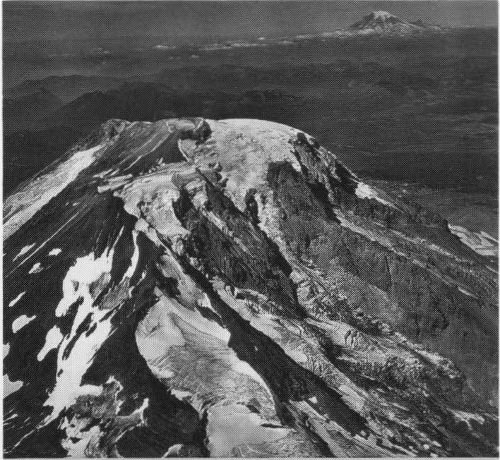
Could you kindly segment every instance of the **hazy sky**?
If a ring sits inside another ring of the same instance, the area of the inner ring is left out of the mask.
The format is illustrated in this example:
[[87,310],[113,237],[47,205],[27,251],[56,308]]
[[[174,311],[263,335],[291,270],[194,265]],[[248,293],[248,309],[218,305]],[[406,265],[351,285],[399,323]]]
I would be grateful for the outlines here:
[[248,35],[274,35],[326,31],[346,26],[373,10],[387,10],[405,19],[413,20],[420,19],[448,26],[493,26],[497,24],[497,3],[477,1],[449,1],[340,2],[334,1],[315,2],[307,1],[281,2],[277,1],[241,2],[220,1],[216,2],[78,2],[3,2],[4,40],[22,41],[32,39],[64,39],[111,38],[123,36],[157,36],[183,38],[221,35],[230,37]]

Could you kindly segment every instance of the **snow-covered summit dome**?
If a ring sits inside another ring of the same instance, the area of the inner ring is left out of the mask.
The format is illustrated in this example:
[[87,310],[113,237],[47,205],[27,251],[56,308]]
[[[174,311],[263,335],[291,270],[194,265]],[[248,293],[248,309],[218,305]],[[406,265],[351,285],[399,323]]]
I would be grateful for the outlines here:
[[371,12],[368,16],[372,16],[375,19],[386,20],[390,18],[397,18],[394,15],[386,11],[378,10],[380,11],[375,11]]

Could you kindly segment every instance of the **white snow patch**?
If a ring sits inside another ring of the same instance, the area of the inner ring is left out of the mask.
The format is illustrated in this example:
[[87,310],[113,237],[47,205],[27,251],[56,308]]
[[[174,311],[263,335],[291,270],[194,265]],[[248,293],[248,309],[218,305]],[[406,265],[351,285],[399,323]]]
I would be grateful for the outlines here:
[[[162,311],[165,305],[161,300],[153,306],[149,313],[139,325],[136,332],[136,340],[140,350],[145,359],[149,361],[157,357],[159,353],[163,354],[170,348],[176,346],[183,346],[185,342],[182,332],[178,326],[176,325],[172,316],[168,310]],[[169,369],[162,377],[169,378],[172,374]],[[163,374],[161,367],[157,369],[159,374]]]
[[31,274],[37,273],[43,270],[43,269],[40,262],[36,262],[29,271],[28,273]]
[[491,256],[495,257],[498,256],[498,244],[496,240],[485,232],[479,232],[479,233],[471,231],[461,226],[448,224],[450,232],[459,237],[462,242],[477,253],[484,256]]
[[385,205],[395,208],[394,204],[380,197],[379,192],[373,188],[366,184],[362,182],[358,182],[355,192],[358,198],[367,199],[374,199]]
[[[74,416],[70,419],[66,416],[59,428],[66,432],[66,438],[61,441],[61,445],[68,451],[67,456],[77,458],[84,458],[88,456],[85,451],[89,445],[98,445],[100,439],[104,434],[99,426],[94,426],[89,429],[86,428],[87,420]],[[142,405],[128,416],[130,422],[134,421],[136,426],[144,425],[144,410],[149,406],[149,398],[143,400]],[[93,389],[98,394],[102,394],[103,388],[100,386]],[[121,402],[119,402],[115,409],[115,416],[120,410]],[[121,385],[111,376],[107,383],[114,381]],[[126,431],[126,430],[119,434],[116,440],[120,438]]]
[[188,391],[179,390],[173,389],[171,389],[171,392],[177,399],[182,400],[183,400],[188,397],[192,396],[192,393]]
[[63,282],[63,297],[56,308],[55,313],[56,317],[61,317],[65,315],[70,307],[80,296],[84,296],[84,302],[92,302],[92,298],[88,288],[90,284],[97,281],[102,275],[111,271],[113,250],[110,254],[103,253],[97,260],[94,253],[92,252],[86,256],[79,258],[72,267],[70,267]]
[[180,456],[178,455],[180,450],[183,446],[183,444],[175,444],[171,446],[170,446],[166,453],[163,456],[163,458],[170,457],[176,457]]
[[36,314],[31,317],[26,316],[28,315],[21,315],[21,316],[15,319],[12,324],[12,329],[13,333],[17,332],[36,318]]
[[451,410],[452,413],[459,419],[466,422],[472,430],[470,423],[470,420],[474,420],[482,424],[486,421],[484,419],[481,415],[468,412],[464,411],[455,410]]
[[234,371],[244,375],[259,383],[262,387],[266,389],[272,398],[272,394],[268,388],[266,384],[260,375],[246,362],[241,360],[235,355],[231,355],[231,364]]
[[200,332],[208,335],[222,341],[227,344],[230,338],[230,334],[228,330],[224,328],[217,323],[213,321],[208,320],[202,316],[200,312],[196,310],[195,311],[189,310],[176,302],[174,299],[168,299],[172,302],[166,306],[166,301],[163,304],[170,316],[176,316]]
[[[168,367],[156,365],[150,362],[149,361],[148,365],[155,376],[160,379],[160,378],[169,379],[175,376],[174,372],[167,368]],[[141,352],[142,354],[142,350],[141,348]]]
[[209,297],[206,293],[203,293],[203,295],[200,301],[198,301],[198,303],[201,307],[206,308],[214,312],[215,313],[217,313],[213,307]]
[[138,263],[139,257],[139,248],[137,244],[137,240],[138,232],[135,230],[133,230],[132,233],[134,248],[134,252],[131,259],[129,268],[127,270],[124,276],[124,278],[128,278],[130,279],[133,275],[136,269]]
[[11,413],[11,415],[6,416],[4,420],[7,422],[8,421],[14,419],[18,417],[18,413],[17,415],[14,411],[14,413]]
[[14,261],[25,254],[32,248],[34,247],[36,243],[32,243],[34,244],[28,245],[23,247],[18,254],[14,257],[13,261]]
[[[66,314],[71,304],[81,297],[83,301],[77,310],[70,333],[64,337],[59,347],[57,361],[56,383],[44,405],[53,407],[52,413],[44,420],[43,424],[50,422],[64,409],[70,406],[78,395],[99,393],[99,388],[89,385],[80,386],[82,378],[91,364],[96,353],[112,332],[111,321],[115,313],[109,314],[109,310],[93,307],[93,298],[90,292],[90,285],[103,277],[105,282],[109,280],[114,251],[114,247],[97,257],[92,253],[77,259],[74,265],[70,267],[63,282],[63,297],[56,309],[56,316],[60,317]],[[63,359],[64,352],[69,343],[73,341],[80,326],[89,314],[91,315],[90,328],[95,325],[95,329],[90,335],[82,334],[74,341],[71,353]]]
[[178,145],[178,149],[184,158],[187,162],[191,162],[191,159],[187,153],[184,149],[183,146],[189,139],[183,140],[179,139],[177,145]]
[[372,12],[374,19],[379,19],[384,21],[390,18],[396,17],[390,13],[389,12],[380,10],[381,11],[376,11]]
[[[167,371],[166,379],[174,376],[166,363],[158,364],[157,360],[168,352],[171,347],[181,347],[187,344],[191,334],[195,333],[197,337],[208,336],[205,340],[210,344],[210,338],[227,346],[230,339],[230,332],[218,324],[203,317],[198,310],[192,310],[185,307],[175,299],[166,297],[157,292],[160,299],[152,308],[148,314],[139,325],[136,332],[136,341],[142,356],[146,359],[152,371],[157,375]],[[271,392],[259,374],[246,362],[239,359],[233,350],[229,350],[227,358],[233,371],[248,377],[259,384],[269,395],[271,402],[273,397]],[[187,331],[186,339],[183,334]]]
[[26,291],[23,291],[15,298],[9,302],[8,306],[11,307],[12,307],[21,300],[21,299],[26,293]]
[[345,397],[349,401],[349,405],[355,410],[361,413],[365,407],[367,395],[364,391],[357,387],[351,385],[341,384],[338,389]]
[[306,363],[308,360],[307,355],[299,350],[295,349],[285,349],[286,354],[296,362],[300,364],[302,363]]
[[484,231],[480,231],[479,234],[488,239],[493,241],[498,244],[498,239],[496,239],[488,233]]
[[102,144],[89,149],[76,152],[67,159],[59,164],[52,170],[38,177],[24,186],[17,192],[9,196],[5,199],[4,208],[6,212],[3,229],[4,233],[4,240],[8,238],[37,213],[40,209],[61,192],[77,177],[79,173],[91,165],[97,157],[97,152],[103,148]]
[[339,220],[342,226],[348,228],[354,232],[364,236],[368,239],[379,243],[390,250],[394,250],[393,245],[390,239],[385,236],[381,234],[376,233],[372,230],[362,227],[353,222],[349,221],[339,210],[336,214],[336,216]]
[[475,297],[471,292],[470,292],[460,287],[458,287],[458,290],[462,293],[468,296],[476,298]]
[[113,168],[111,168],[94,175],[93,177],[96,178],[103,178],[108,175],[114,171]]
[[284,428],[269,428],[261,426],[266,420],[257,414],[251,412],[247,407],[237,404],[211,407],[208,412],[207,436],[209,441],[208,448],[212,457],[229,457],[234,456],[234,448],[244,445],[248,446],[255,445],[261,445],[264,443],[276,441],[286,436],[290,433],[290,429]]
[[287,245],[283,237],[280,225],[281,225],[280,212],[277,205],[274,202],[273,195],[272,193],[266,194],[268,195],[258,193],[255,197],[258,203],[259,215],[259,227],[266,235],[278,245],[281,252],[286,253],[287,249]]
[[228,176],[228,181],[225,188],[226,192],[241,211],[245,210],[245,196],[248,189],[255,188],[258,192],[268,188],[267,181],[267,172],[271,162],[287,161],[299,172],[301,171],[300,164],[293,154],[289,141],[297,135],[298,131],[290,127],[277,123],[267,121],[250,119],[228,119],[220,121],[207,120],[212,130],[212,138],[217,142],[209,151],[210,156],[206,159],[200,151],[195,160],[198,163],[217,160],[221,165],[223,170]]
[[55,256],[59,255],[62,251],[63,250],[59,248],[55,248],[51,250],[48,254],[50,256]]
[[[180,170],[181,165],[172,166],[170,171],[167,171],[154,177],[144,177],[124,186],[122,190],[114,192],[116,196],[124,200],[124,210],[140,219],[143,212],[146,216],[147,224],[151,225],[159,232],[172,240],[179,236],[185,236],[188,232],[177,219],[173,208],[172,203],[178,199],[180,195],[172,181],[174,174]],[[142,204],[142,213],[139,207],[140,201]]]
[[53,326],[47,333],[44,345],[40,351],[37,356],[37,361],[42,361],[51,350],[57,348],[60,344],[63,338],[63,336],[60,330],[57,326]]
[[[66,418],[64,423],[60,428],[65,430],[67,437],[61,441],[62,447],[67,450],[67,456],[74,458],[87,458],[85,451],[90,442],[95,439],[98,439],[101,434],[100,426],[92,426],[88,431],[84,432],[84,436],[80,438],[82,432],[80,431],[78,426],[74,427],[70,427],[69,423]],[[78,439],[77,440],[73,442],[74,439]]]
[[66,227],[71,221],[77,217],[77,213],[71,217],[46,240],[41,244],[38,247],[34,252],[22,260],[9,274],[13,272],[31,258],[37,253],[50,241]]

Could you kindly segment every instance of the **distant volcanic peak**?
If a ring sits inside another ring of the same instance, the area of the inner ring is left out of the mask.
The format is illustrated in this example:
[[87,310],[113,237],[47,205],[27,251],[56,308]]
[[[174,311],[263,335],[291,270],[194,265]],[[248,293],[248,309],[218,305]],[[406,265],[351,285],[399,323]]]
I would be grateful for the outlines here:
[[388,12],[384,11],[374,11],[363,17],[360,21],[359,21],[351,25],[351,29],[361,29],[379,27],[386,27],[398,23],[403,23],[404,21]]
[[374,11],[363,17],[364,18],[359,21],[351,25],[348,29],[352,32],[383,32],[408,33],[421,31],[429,29],[435,29],[435,26],[429,26],[421,20],[413,22],[406,21],[386,11]]

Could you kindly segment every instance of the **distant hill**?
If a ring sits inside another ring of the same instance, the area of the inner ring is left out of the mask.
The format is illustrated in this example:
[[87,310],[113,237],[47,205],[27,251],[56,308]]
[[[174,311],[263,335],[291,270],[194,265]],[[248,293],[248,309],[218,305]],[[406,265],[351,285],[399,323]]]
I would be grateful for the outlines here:
[[90,129],[110,118],[123,118],[136,121],[153,121],[167,117],[188,116],[198,113],[215,118],[220,118],[242,114],[248,117],[260,117],[272,115],[274,107],[289,107],[297,98],[278,90],[250,91],[236,94],[232,94],[221,91],[183,91],[175,90],[160,83],[131,83],[123,85],[119,88],[103,92],[99,91],[86,94],[63,106],[46,118],[42,123],[44,127],[67,125]]
[[99,90],[103,91],[118,87],[126,80],[122,78],[99,76],[67,75],[69,76],[51,76],[37,80],[29,79],[11,88],[5,89],[4,96],[10,98],[17,98],[34,94],[38,92],[43,88],[49,91],[66,103],[86,93]]

